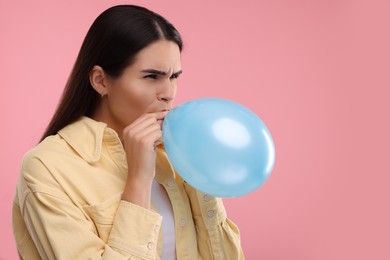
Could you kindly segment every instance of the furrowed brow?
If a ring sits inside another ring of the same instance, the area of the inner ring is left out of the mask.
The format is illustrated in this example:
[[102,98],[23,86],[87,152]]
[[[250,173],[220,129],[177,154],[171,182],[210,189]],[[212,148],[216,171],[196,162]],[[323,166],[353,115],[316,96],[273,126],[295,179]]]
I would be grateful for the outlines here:
[[183,71],[181,70],[178,71],[173,73],[172,75],[175,76],[180,76],[178,75],[182,74]]
[[154,69],[144,69],[146,70],[141,70],[141,72],[146,73],[161,75],[166,75],[167,73],[163,71]]

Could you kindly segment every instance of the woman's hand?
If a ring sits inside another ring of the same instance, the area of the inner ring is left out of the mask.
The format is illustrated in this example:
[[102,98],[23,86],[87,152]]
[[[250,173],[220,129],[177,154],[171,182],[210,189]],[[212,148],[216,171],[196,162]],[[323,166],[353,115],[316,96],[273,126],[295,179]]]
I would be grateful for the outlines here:
[[122,199],[137,204],[146,208],[150,208],[151,188],[153,179],[155,176],[156,150],[156,145],[161,144],[162,132],[162,120],[168,112],[158,112],[154,113],[148,113],[141,116],[123,130],[122,140],[126,153],[128,168],[128,175],[126,184]]

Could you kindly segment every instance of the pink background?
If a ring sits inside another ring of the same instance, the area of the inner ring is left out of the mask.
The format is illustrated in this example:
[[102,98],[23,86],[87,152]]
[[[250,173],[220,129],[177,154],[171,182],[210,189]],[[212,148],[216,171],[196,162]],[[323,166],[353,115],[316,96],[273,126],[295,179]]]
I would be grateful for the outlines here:
[[196,98],[213,96],[231,99],[252,109],[263,119],[270,129],[276,144],[276,166],[270,178],[258,191],[244,197],[224,200],[229,214],[241,229],[243,247],[248,259],[287,260],[372,259],[390,259],[390,188],[389,146],[390,120],[389,112],[390,86],[390,6],[388,0],[319,0],[315,1],[293,0],[245,0],[183,1],[177,0],[155,1],[104,1],[100,0],[68,1],[0,1],[0,39],[1,125],[0,242],[0,259],[17,259],[11,227],[11,206],[22,155],[37,143],[55,108],[84,36],[94,18],[106,8],[119,3],[131,3],[144,5],[162,14],[174,23],[181,32],[185,42],[183,57],[184,74],[180,81],[179,92],[176,104]]

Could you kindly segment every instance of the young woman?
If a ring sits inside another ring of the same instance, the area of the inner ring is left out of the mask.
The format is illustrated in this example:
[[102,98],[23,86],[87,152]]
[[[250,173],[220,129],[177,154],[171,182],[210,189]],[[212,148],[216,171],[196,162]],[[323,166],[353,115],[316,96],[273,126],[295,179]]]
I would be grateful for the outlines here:
[[238,229],[226,216],[222,200],[203,194],[187,184],[172,167],[165,153],[161,138],[161,123],[171,107],[177,91],[177,79],[182,72],[181,63],[182,40],[176,29],[163,17],[142,7],[125,5],[112,7],[101,14],[93,23],[84,41],[58,107],[39,145],[26,154],[23,161],[13,208],[13,228],[19,254],[22,259],[224,259],[243,259]]

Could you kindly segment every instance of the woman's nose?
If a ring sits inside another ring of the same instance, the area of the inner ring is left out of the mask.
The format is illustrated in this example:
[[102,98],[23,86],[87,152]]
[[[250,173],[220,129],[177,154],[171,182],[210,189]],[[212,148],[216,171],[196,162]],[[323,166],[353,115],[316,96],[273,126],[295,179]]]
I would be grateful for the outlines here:
[[176,83],[170,80],[167,82],[165,82],[163,86],[161,86],[160,90],[157,96],[157,99],[160,101],[168,102],[173,100],[175,96]]

